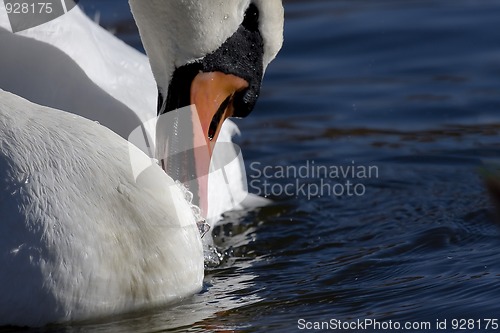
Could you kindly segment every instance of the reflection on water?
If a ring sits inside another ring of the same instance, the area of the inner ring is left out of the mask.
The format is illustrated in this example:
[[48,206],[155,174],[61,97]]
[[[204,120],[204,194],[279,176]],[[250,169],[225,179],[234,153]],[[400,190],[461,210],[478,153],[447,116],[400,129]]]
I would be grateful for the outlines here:
[[[380,171],[379,177],[365,180],[366,194],[358,197],[322,196],[307,200],[302,196],[275,195],[275,204],[256,211],[227,214],[221,226],[214,230],[215,243],[225,255],[222,266],[207,272],[204,291],[186,300],[182,305],[88,325],[56,328],[52,331],[119,331],[150,332],[154,331],[287,332],[296,330],[299,317],[311,321],[365,319],[435,322],[439,320],[458,318],[486,319],[498,317],[500,227],[495,221],[480,171],[499,160],[500,152],[500,89],[498,83],[500,72],[500,2],[491,0],[475,1],[319,1],[287,0],[286,5],[287,21],[285,46],[277,61],[269,67],[258,107],[249,118],[239,122],[244,136],[239,140],[249,166],[254,162],[271,166],[300,166],[312,161],[324,165],[337,165],[354,162],[361,165],[376,165]],[[139,38],[128,27],[133,25],[125,5],[114,1],[99,2],[81,1],[88,8],[102,8],[101,22],[138,48]],[[265,180],[281,186],[295,183],[296,179],[276,177]],[[318,184],[335,180],[310,177],[299,181],[305,184]],[[248,177],[259,177],[249,169]]]

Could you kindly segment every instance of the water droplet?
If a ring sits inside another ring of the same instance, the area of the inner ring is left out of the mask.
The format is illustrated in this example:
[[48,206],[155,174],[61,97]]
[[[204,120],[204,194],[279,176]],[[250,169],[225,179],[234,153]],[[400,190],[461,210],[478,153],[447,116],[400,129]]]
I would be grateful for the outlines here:
[[192,211],[195,217],[198,218],[201,216],[201,209],[198,207],[194,205],[192,206],[191,207]]
[[17,255],[25,246],[25,244],[21,244],[19,247],[15,248],[10,251],[10,254]]
[[185,200],[190,203],[192,203],[193,199],[194,196],[192,192],[188,191],[186,191],[185,194]]

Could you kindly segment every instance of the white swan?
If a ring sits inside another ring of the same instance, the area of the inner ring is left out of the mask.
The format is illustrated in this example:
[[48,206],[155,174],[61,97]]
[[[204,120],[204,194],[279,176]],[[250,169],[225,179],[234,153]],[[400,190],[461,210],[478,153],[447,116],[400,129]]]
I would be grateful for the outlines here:
[[[200,289],[203,276],[203,257],[200,237],[191,208],[184,199],[184,194],[158,166],[152,165],[136,179],[130,169],[130,160],[144,164],[149,162],[148,156],[105,127],[75,115],[31,103],[14,94],[0,91],[0,296],[0,325],[42,325],[47,323],[92,318],[175,301]],[[173,109],[197,103],[204,138],[209,148],[220,130],[220,123],[229,111],[243,117],[253,107],[264,69],[282,46],[283,10],[280,0],[262,0],[190,1],[130,0],[131,6],[152,65],[160,95],[159,112],[167,114]],[[160,121],[157,131],[157,149],[160,158],[165,157],[162,150],[173,146],[176,137],[168,134]],[[171,168],[181,178],[183,170],[172,160],[162,160],[164,168]],[[227,106],[223,116],[214,117],[223,101]],[[214,93],[219,87],[231,98],[226,100]]]
[[[0,55],[0,88],[16,94],[36,103],[80,115],[88,119],[95,120],[127,139],[131,140],[130,134],[133,129],[141,127],[133,141],[144,141],[144,133],[151,138],[155,138],[156,110],[156,85],[147,57],[130,47],[94,23],[77,7],[61,17],[40,26],[14,34],[10,33],[10,26],[5,8],[0,5],[0,37],[4,48]],[[213,153],[214,165],[223,162],[225,174],[212,171],[209,176],[209,191],[218,194],[208,196],[209,204],[207,218],[213,225],[226,210],[258,206],[268,204],[262,198],[248,194],[242,159],[233,157],[240,152],[234,150],[235,146],[231,145],[232,137],[240,132],[232,121],[225,121],[218,142],[226,142],[225,147],[218,146]],[[149,140],[147,146],[143,144],[138,146],[150,156],[154,155],[154,141]]]

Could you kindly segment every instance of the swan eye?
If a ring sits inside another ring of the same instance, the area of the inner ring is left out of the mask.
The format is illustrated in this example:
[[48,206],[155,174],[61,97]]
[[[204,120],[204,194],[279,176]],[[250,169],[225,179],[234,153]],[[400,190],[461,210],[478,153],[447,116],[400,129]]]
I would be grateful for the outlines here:
[[248,8],[245,14],[244,20],[242,24],[245,28],[251,31],[257,31],[259,28],[259,10],[256,5],[252,3]]

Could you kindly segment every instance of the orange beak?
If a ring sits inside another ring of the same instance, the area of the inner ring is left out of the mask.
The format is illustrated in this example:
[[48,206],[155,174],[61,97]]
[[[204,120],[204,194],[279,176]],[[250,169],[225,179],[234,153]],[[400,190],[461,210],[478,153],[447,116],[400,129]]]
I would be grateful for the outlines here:
[[217,72],[199,73],[192,82],[191,89],[191,104],[196,105],[205,141],[209,149],[211,155],[222,125],[225,119],[232,116],[234,112],[233,103],[233,98],[236,93],[248,87],[248,82],[234,75]]
[[208,177],[211,157],[224,120],[230,117],[234,114],[233,98],[236,93],[248,88],[249,85],[247,81],[234,75],[218,72],[204,73],[200,72],[195,78],[191,85],[191,105],[195,105],[200,123],[194,128],[201,126],[201,130],[194,132],[194,141],[195,147],[202,147],[206,145],[207,150],[203,150],[197,149],[195,153],[196,167],[198,175],[207,175],[198,178],[200,201],[200,207],[204,216],[208,215]]

